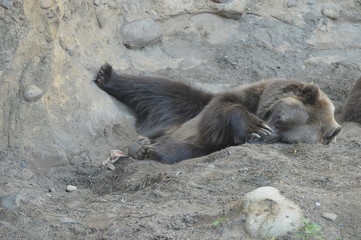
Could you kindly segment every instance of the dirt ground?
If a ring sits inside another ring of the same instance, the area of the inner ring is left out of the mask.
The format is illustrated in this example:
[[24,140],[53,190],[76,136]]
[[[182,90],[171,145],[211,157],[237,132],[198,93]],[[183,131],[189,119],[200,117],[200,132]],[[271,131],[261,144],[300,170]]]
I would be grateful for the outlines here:
[[[87,167],[85,161],[62,162],[57,158],[58,164],[48,167],[46,172],[39,172],[36,168],[28,166],[26,152],[13,150],[3,151],[0,156],[1,182],[3,190],[16,189],[21,198],[18,209],[0,212],[0,239],[249,239],[244,230],[245,216],[239,212],[238,204],[244,194],[262,186],[274,186],[284,195],[298,204],[304,212],[305,218],[322,227],[322,239],[360,239],[361,205],[361,162],[361,126],[351,123],[345,123],[343,134],[336,143],[328,146],[303,144],[292,145],[284,144],[261,145],[251,144],[228,148],[204,157],[184,161],[174,165],[165,165],[152,161],[140,161],[129,159],[118,160],[114,171],[104,168]],[[337,214],[336,221],[331,221],[320,216],[324,212],[331,212]],[[65,192],[66,184],[76,185],[78,189],[73,192]],[[281,239],[298,239],[294,233]],[[311,237],[303,239],[316,239]]]
[[[278,239],[361,240],[361,124],[340,122],[343,132],[336,143],[330,145],[288,144],[256,145],[250,144],[228,148],[204,157],[183,161],[174,165],[166,165],[153,161],[139,161],[125,158],[118,161],[113,171],[101,165],[111,149],[126,150],[126,146],[137,137],[128,110],[96,86],[93,79],[102,64],[109,62],[118,71],[131,74],[155,75],[183,81],[208,90],[217,91],[269,78],[290,78],[317,83],[335,104],[338,111],[354,82],[361,73],[361,5],[359,0],[351,1],[327,0],[322,1],[262,0],[252,1],[228,0],[242,18],[229,18],[217,12],[213,6],[223,1],[189,0],[104,0],[60,1],[2,0],[0,4],[0,136],[0,239],[9,240],[119,239],[123,240],[148,239],[153,240],[250,239],[244,229],[246,216],[240,212],[239,204],[245,194],[262,186],[273,186],[280,190],[282,194],[300,206],[309,225],[320,230],[312,234],[303,229]],[[129,49],[124,46],[122,29],[125,24],[137,19],[153,19],[163,32],[159,43],[140,49]],[[29,102],[24,99],[24,92],[33,85],[44,91],[40,99]],[[334,221],[322,217],[323,212],[338,215]],[[238,8],[240,2],[249,2],[245,13]],[[66,192],[68,184],[78,187],[75,191]]]

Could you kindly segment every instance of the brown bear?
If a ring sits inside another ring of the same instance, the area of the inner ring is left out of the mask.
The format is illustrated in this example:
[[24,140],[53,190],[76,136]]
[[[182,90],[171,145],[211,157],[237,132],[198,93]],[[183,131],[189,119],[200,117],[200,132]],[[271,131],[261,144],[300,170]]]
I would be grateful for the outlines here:
[[161,78],[138,76],[123,75],[115,73],[108,63],[101,67],[95,81],[99,87],[129,107],[136,116],[136,129],[142,136],[129,147],[128,154],[132,157],[138,159],[148,158],[165,163],[171,164],[187,159],[203,156],[227,147],[243,144],[247,142],[258,143],[272,143],[276,142],[293,143],[321,143],[328,144],[335,140],[336,135],[341,132],[341,126],[334,120],[334,106],[326,95],[319,88],[316,84],[308,84],[293,80],[285,80],[273,79],[238,88],[218,94],[211,94],[191,87],[184,83]]
[[361,76],[356,82],[353,87],[349,94],[344,104],[341,112],[343,121],[347,121],[361,123]]

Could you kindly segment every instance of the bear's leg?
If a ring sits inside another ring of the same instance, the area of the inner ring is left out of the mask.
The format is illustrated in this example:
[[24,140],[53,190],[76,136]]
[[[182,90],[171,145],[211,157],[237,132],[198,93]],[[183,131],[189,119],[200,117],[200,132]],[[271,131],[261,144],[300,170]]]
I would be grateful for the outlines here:
[[147,136],[155,131],[181,124],[197,115],[209,102],[212,99],[213,95],[193,88],[181,82],[171,81],[167,79],[139,76],[122,75],[115,73],[109,64],[105,64],[100,70],[95,81],[99,87],[125,104],[133,111],[136,117],[136,126],[140,134]]
[[199,141],[207,147],[222,148],[229,146],[239,145],[250,141],[255,138],[260,138],[264,136],[271,135],[273,131],[265,122],[249,111],[242,100],[242,98],[236,94],[228,93],[227,94],[216,97],[204,110],[200,119],[200,123],[198,124],[199,132]]
[[157,160],[157,161],[168,164],[173,164],[179,162],[183,160],[190,159],[207,155],[214,151],[212,151],[206,148],[200,147],[195,145],[182,142],[173,141],[173,140],[168,139],[165,141],[159,141],[152,144],[150,146],[147,150],[147,152],[149,155],[149,159]]
[[130,145],[128,149],[128,155],[133,158],[138,160],[149,159],[158,161],[164,163],[169,164],[173,164],[181,161],[187,159],[189,159],[206,155],[213,152],[205,148],[199,147],[194,145],[169,139],[165,136],[166,137],[162,137],[153,143],[146,137],[141,137]]

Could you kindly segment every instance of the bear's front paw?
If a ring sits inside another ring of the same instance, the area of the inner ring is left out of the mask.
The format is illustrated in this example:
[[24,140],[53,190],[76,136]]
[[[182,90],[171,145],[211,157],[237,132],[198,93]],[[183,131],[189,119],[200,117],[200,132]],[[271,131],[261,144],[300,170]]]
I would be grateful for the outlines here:
[[259,119],[254,119],[250,125],[248,131],[251,137],[251,141],[254,139],[259,139],[263,136],[267,136],[272,135],[273,131],[274,132],[272,128],[268,126],[265,122]]
[[133,158],[135,159],[142,160],[148,157],[148,154],[147,149],[148,149],[150,144],[150,140],[146,137],[142,136],[140,136],[137,140],[130,144],[130,145],[128,148],[128,155]]

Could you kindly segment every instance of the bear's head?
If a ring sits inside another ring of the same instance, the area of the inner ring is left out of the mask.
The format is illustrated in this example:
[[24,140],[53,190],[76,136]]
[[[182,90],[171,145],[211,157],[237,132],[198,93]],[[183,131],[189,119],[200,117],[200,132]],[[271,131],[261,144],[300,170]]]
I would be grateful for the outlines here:
[[342,128],[336,121],[334,117],[334,106],[326,94],[319,89],[318,85],[312,83],[310,84],[293,81],[294,82],[286,81],[280,86],[278,93],[280,97],[275,100],[268,108],[263,118],[275,131],[272,141],[279,141],[289,143],[319,143],[328,144],[336,141],[336,136],[341,132]]

